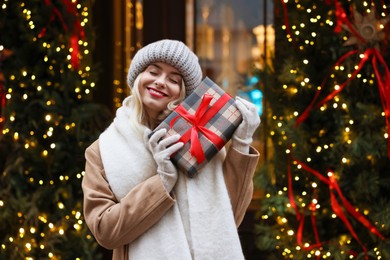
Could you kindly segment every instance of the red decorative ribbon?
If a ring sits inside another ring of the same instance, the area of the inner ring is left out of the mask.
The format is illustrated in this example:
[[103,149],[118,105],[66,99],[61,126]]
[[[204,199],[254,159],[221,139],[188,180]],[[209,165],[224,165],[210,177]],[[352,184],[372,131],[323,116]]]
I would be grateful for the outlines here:
[[334,0],[335,7],[336,11],[335,10],[336,18],[336,26],[334,30],[336,33],[340,33],[342,30],[342,25],[345,24],[348,28],[362,43],[367,44],[367,42],[358,32],[348,19],[347,15],[341,4],[340,4],[338,0]]
[[[336,10],[335,12],[336,20],[336,25],[334,29],[335,32],[340,33],[342,30],[342,26],[347,20],[348,22],[347,16],[345,12],[340,3],[336,0],[334,2]],[[327,1],[326,4],[330,5],[331,3],[331,1]]]
[[288,14],[288,9],[286,3],[285,4],[284,0],[281,0],[282,7],[283,7],[284,23],[286,27],[287,34],[289,34],[291,38],[293,35],[290,28]]
[[5,119],[4,112],[6,104],[6,100],[5,77],[1,69],[2,62],[13,54],[13,51],[5,48],[0,51],[0,136],[2,135],[2,131],[5,124]]
[[[5,123],[4,108],[5,110],[6,100],[6,93],[4,84],[2,80],[0,78],[0,136],[2,135],[2,131]],[[1,74],[1,70],[0,72]]]
[[[345,24],[349,29],[363,44],[367,44],[367,41],[360,35],[356,29],[350,22],[348,19],[344,9],[338,0],[333,0],[334,3],[336,11],[336,26],[334,30],[336,33],[340,33],[342,30],[342,25]],[[385,30],[385,34],[384,41],[387,45],[388,39],[388,30]],[[326,4],[330,5],[332,1],[328,0],[326,0]],[[381,0],[381,4],[382,6],[386,6],[383,0]],[[385,8],[384,12],[385,12],[387,16],[388,14]]]
[[[322,247],[323,244],[320,242],[319,238],[315,219],[314,215],[315,209],[316,211],[315,205],[311,205],[310,207],[311,213],[311,218],[313,230],[316,240],[316,244],[315,244],[308,246],[304,246],[303,241],[302,243],[303,237],[303,232],[304,228],[305,216],[304,214],[300,212],[295,202],[292,183],[291,168],[291,156],[289,156],[288,159],[288,195],[291,207],[294,209],[299,225],[297,231],[297,244],[304,250],[308,251],[313,249]],[[319,259],[319,256],[317,256],[317,259]]]
[[[190,152],[196,159],[199,164],[203,162],[206,158],[200,142],[198,133],[200,132],[206,137],[220,150],[225,144],[223,139],[219,136],[204,126],[208,123],[213,116],[229,101],[231,97],[225,93],[209,108],[209,105],[213,98],[211,95],[207,94],[204,95],[200,104],[194,115],[190,114],[181,104],[174,110],[187,121],[192,124],[192,127],[185,132],[181,137],[179,141],[186,143],[190,140],[191,141]],[[172,128],[179,116],[170,121],[170,127]]]
[[[85,37],[85,33],[81,24],[79,20],[80,19],[75,19],[73,23],[73,32],[70,41],[70,45],[72,49],[71,56],[71,62],[74,68],[77,69],[79,68],[79,46],[78,42],[80,38],[84,38]],[[76,17],[78,17],[78,13],[75,5],[76,4],[77,6],[77,0],[74,5],[73,1],[67,0],[62,0],[67,9],[68,12]]]
[[[326,82],[327,78],[325,78],[311,103],[309,105],[296,121],[296,126],[306,120],[314,106],[317,108],[321,106],[333,98],[344,89],[344,88],[351,80],[355,78],[367,61],[371,60],[376,78],[377,78],[381,101],[384,110],[388,136],[388,158],[390,158],[390,74],[389,69],[382,55],[378,49],[374,48],[367,48],[363,54],[363,58],[360,61],[357,68],[347,80],[340,85],[338,89],[334,91],[320,102],[316,104],[316,102]],[[335,31],[340,33],[342,24],[346,24],[354,36],[358,38],[362,43],[367,44],[366,40],[360,35],[349,21],[345,12],[338,0],[334,0],[336,10],[337,24]],[[333,67],[339,66],[346,59],[354,55],[359,54],[359,50],[351,50],[338,59]],[[381,74],[378,69],[378,62],[384,69],[384,75]]]
[[[53,5],[50,0],[44,0],[45,5],[48,6],[52,6],[52,11],[49,23],[50,24],[54,21],[57,16],[66,32],[67,30],[68,32],[68,28],[63,18],[61,13],[58,9],[58,8]],[[47,27],[48,26],[44,27],[38,35],[39,39],[40,38],[44,37],[47,31]]]
[[[321,243],[319,237],[318,231],[316,223],[315,212],[317,208],[316,209],[316,205],[312,199],[312,201],[309,207],[309,208],[311,212],[310,215],[311,217],[312,227],[314,234],[316,242],[315,246],[316,245],[320,245]],[[317,199],[317,189],[315,189],[314,192],[314,198]],[[319,259],[320,257],[321,256],[316,257]]]
[[[328,185],[330,190],[330,194],[331,206],[336,215],[338,216],[345,225],[351,234],[359,244],[362,248],[365,253],[367,259],[368,259],[367,250],[363,243],[362,243],[344,212],[343,208],[359,222],[369,230],[373,234],[379,237],[380,239],[385,240],[385,237],[380,233],[376,227],[369,222],[360,212],[356,211],[355,207],[346,199],[341,190],[335,177],[333,172],[329,171],[329,178],[324,177],[322,174],[309,167],[299,160],[295,160],[300,166],[301,164],[302,169],[312,174],[320,180]],[[302,243],[301,241],[303,229],[299,227],[297,237],[298,242]],[[295,199],[294,198],[292,189],[292,185],[289,184],[289,195],[290,201]],[[321,246],[321,243],[319,243],[318,235],[316,235],[317,244],[310,247],[312,248]],[[338,195],[342,203],[341,206],[337,199],[335,193]],[[289,183],[292,182],[291,177],[291,173],[289,173]],[[296,212],[298,210],[295,208]],[[301,213],[298,214],[301,216]]]
[[[388,67],[383,57],[377,48],[369,48],[364,52],[363,57],[360,61],[357,67],[350,77],[346,81],[339,85],[339,88],[331,93],[320,102],[316,103],[322,89],[323,89],[326,79],[322,82],[321,87],[317,92],[313,100],[305,110],[299,117],[296,122],[296,126],[306,120],[310,112],[313,108],[317,108],[321,106],[333,98],[344,89],[344,88],[351,80],[355,78],[362,68],[367,61],[371,59],[373,67],[378,83],[378,87],[383,108],[385,113],[385,117],[388,135],[388,156],[390,159],[390,72]],[[356,50],[352,50],[342,56],[336,63],[334,67],[338,66],[347,58],[351,56],[360,53]],[[378,63],[383,66],[384,70],[384,76],[379,72],[378,67]]]
[[[79,46],[78,42],[81,36],[83,38],[85,37],[85,33],[80,23],[79,19],[74,19],[73,26],[73,30],[69,45],[72,49],[71,54],[71,58],[70,60],[72,65],[75,69],[79,69]],[[58,8],[54,6],[50,0],[44,0],[46,6],[52,6],[52,13],[48,24],[52,23],[55,19],[57,17],[60,21],[64,30],[67,32],[68,28],[61,13]],[[77,18],[78,17],[78,13],[74,3],[69,0],[62,0],[63,5],[66,7],[67,12]],[[47,30],[47,26],[41,30],[38,36],[40,38],[45,36]],[[77,5],[77,0],[76,3]]]

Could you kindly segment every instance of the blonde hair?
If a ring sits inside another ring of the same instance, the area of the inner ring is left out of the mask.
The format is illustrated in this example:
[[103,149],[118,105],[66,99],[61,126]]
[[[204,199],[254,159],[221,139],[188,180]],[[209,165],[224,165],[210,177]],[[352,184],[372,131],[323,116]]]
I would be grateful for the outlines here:
[[[143,108],[140,92],[140,86],[139,82],[143,72],[137,76],[131,89],[132,91],[132,101],[130,107],[130,124],[133,128],[138,134],[143,135],[144,131],[146,127],[150,128],[155,127],[151,123],[151,121],[148,115]],[[159,115],[158,120],[161,121],[165,119],[184,99],[186,94],[184,81],[182,81],[179,98],[168,103],[167,108]]]

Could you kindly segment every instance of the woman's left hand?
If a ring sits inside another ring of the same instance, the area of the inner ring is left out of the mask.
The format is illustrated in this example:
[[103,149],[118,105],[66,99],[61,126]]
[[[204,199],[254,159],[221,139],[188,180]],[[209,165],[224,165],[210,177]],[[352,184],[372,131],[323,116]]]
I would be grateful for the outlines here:
[[238,110],[242,113],[243,120],[234,133],[232,139],[232,145],[237,149],[242,152],[247,153],[249,152],[249,147],[253,140],[253,135],[260,124],[261,121],[259,115],[258,115],[256,106],[250,102],[240,97],[236,97],[236,103]]

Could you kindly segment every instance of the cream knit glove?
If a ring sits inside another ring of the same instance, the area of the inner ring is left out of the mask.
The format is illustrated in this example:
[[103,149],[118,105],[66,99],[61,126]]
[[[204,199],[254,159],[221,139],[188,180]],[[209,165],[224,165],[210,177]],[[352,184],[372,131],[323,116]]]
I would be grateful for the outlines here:
[[176,152],[183,147],[184,143],[182,142],[176,142],[180,139],[180,135],[173,135],[166,138],[162,139],[165,135],[167,131],[166,129],[161,129],[157,131],[147,140],[151,132],[148,128],[144,134],[145,140],[148,144],[149,149],[151,152],[157,165],[157,171],[167,192],[171,192],[172,189],[176,183],[178,178],[178,172],[176,168],[170,160],[170,156]]
[[232,137],[232,146],[236,149],[244,153],[248,154],[250,145],[253,140],[253,135],[256,130],[260,124],[260,118],[257,112],[256,106],[250,102],[240,97],[236,97],[236,103],[238,110],[242,113],[243,120],[234,133]]

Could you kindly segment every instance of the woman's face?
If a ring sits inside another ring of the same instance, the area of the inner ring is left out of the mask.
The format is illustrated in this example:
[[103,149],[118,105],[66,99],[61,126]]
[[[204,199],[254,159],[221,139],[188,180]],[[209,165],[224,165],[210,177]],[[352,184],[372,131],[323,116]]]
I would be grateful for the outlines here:
[[157,62],[152,64],[148,66],[144,72],[142,72],[139,83],[139,90],[141,98],[142,103],[146,111],[150,117],[156,119],[159,114],[167,108],[168,103],[179,98],[182,82],[182,77],[178,70],[170,65],[161,62]]

